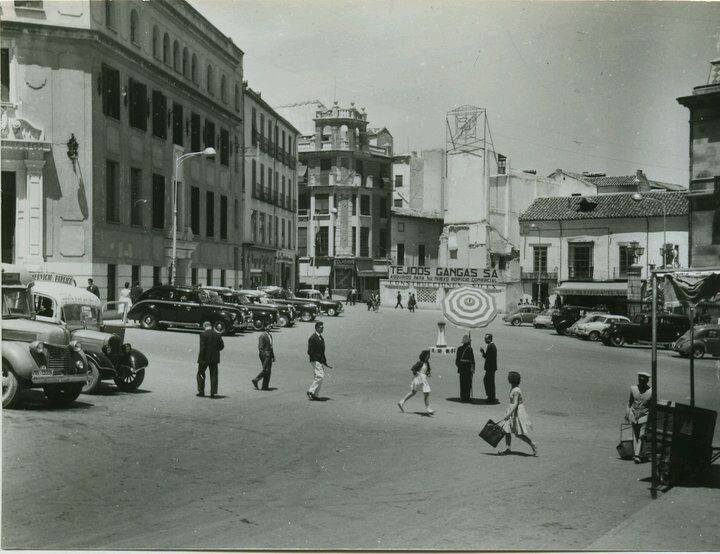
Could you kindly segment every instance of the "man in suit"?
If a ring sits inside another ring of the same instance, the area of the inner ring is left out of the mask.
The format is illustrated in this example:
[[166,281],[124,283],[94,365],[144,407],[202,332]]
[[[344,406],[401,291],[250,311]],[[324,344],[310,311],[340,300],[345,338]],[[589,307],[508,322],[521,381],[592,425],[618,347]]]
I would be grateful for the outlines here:
[[465,334],[462,339],[462,345],[457,349],[455,362],[459,376],[460,384],[460,397],[462,402],[470,402],[471,397],[472,381],[475,368],[475,363],[473,350],[471,344],[471,338],[469,334]]
[[89,277],[88,281],[88,285],[86,289],[97,297],[99,298],[100,296],[99,288],[95,285],[93,279]]
[[258,390],[258,383],[262,378],[262,390],[269,390],[269,385],[272,365],[275,360],[273,345],[273,339],[269,331],[271,326],[268,321],[258,340],[259,355],[262,367],[262,370],[252,381],[253,386]]
[[140,281],[136,280],[133,285],[130,292],[130,297],[131,301],[133,304],[137,302],[138,298],[142,295],[143,291],[143,289],[140,285]]
[[322,322],[316,322],[315,327],[315,331],[308,341],[308,353],[309,359],[313,372],[313,382],[306,394],[310,400],[317,400],[324,377],[324,367],[331,368],[327,363],[325,352],[325,342],[322,335],[324,326]]
[[398,291],[397,296],[397,301],[395,307],[396,310],[399,306],[402,310],[403,309],[402,300],[402,296],[400,291]]
[[487,398],[487,402],[491,404],[496,404],[500,402],[496,399],[495,384],[495,373],[497,370],[497,351],[496,346],[493,342],[493,338],[492,334],[485,334],[485,342],[487,345],[487,349],[481,348],[481,352],[485,360],[484,365],[485,374],[483,380]]
[[211,322],[205,322],[203,331],[200,336],[200,348],[198,358],[197,383],[198,389],[197,396],[201,397],[205,396],[205,372],[209,367],[210,377],[210,398],[216,398],[218,389],[218,365],[220,361],[220,352],[224,347],[224,343],[222,338],[212,327]]

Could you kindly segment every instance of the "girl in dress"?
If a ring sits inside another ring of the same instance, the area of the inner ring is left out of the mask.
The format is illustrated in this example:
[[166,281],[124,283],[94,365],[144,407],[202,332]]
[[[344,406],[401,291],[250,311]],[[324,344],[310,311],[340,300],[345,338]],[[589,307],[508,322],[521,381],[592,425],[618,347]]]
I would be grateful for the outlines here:
[[424,393],[424,400],[427,414],[431,415],[435,412],[430,407],[430,400],[429,396],[431,391],[427,378],[431,375],[431,369],[429,364],[430,350],[423,350],[419,356],[419,361],[415,363],[411,369],[413,376],[411,383],[411,391],[397,404],[401,411],[404,412],[404,403],[418,392]]
[[124,311],[123,314],[127,314],[132,304],[131,297],[131,291],[129,282],[124,282],[124,288],[120,290],[118,302],[122,302]]
[[504,418],[498,423],[501,424],[505,432],[506,450],[499,454],[509,454],[511,451],[511,433],[532,447],[533,455],[537,456],[538,449],[529,436],[532,432],[532,425],[525,409],[523,396],[519,386],[521,379],[520,373],[511,370],[508,374],[508,381],[511,385],[510,396],[511,405],[508,409]]

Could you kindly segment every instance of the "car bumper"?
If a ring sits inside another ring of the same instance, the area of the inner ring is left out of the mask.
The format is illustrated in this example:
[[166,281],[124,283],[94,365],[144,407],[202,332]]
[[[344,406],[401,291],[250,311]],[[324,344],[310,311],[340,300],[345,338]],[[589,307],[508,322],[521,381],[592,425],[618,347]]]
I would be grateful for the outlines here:
[[32,379],[32,383],[36,385],[71,383],[83,383],[87,382],[89,374],[87,373],[71,375],[57,375],[45,374],[39,371],[37,372],[33,372]]

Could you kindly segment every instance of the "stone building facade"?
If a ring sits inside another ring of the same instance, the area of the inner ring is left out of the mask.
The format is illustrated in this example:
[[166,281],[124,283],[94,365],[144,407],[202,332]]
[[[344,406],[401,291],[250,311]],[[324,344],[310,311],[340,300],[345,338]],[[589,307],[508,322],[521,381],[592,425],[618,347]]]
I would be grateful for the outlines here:
[[185,1],[75,1],[2,2],[2,129],[3,259],[22,263],[32,269],[72,274],[79,283],[93,276],[104,298],[114,299],[125,281],[138,280],[146,287],[168,278],[172,247],[174,165],[178,156],[212,147],[217,151],[214,157],[189,157],[177,173],[177,281],[234,285],[242,280],[240,249],[242,242],[242,166],[243,52]]

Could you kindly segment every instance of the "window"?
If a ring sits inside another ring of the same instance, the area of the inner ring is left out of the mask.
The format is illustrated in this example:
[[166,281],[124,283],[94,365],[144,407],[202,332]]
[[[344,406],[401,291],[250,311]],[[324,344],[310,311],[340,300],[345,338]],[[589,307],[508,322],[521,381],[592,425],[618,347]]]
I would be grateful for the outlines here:
[[226,271],[225,269],[221,269],[220,272],[220,286],[224,287],[226,284]]
[[316,194],[315,197],[315,213],[329,213],[329,196],[326,194]]
[[191,268],[191,284],[194,286],[198,284],[198,271],[196,267],[192,267],[194,268]]
[[252,242],[257,244],[258,234],[258,219],[256,210],[252,210],[251,215],[251,222]]
[[107,160],[106,165],[106,221],[111,222],[119,222],[119,187],[118,183],[119,179],[118,170],[118,163],[113,161]]
[[240,87],[236,83],[235,88],[234,99],[234,103],[235,111],[240,111],[241,107],[241,102]]
[[577,243],[569,245],[569,279],[592,279],[593,275],[593,268],[592,264],[593,254],[593,243]]
[[260,122],[259,126],[260,136],[263,137],[264,137],[264,114],[261,113],[260,116]]
[[101,81],[102,85],[102,95],[103,113],[108,116],[118,119],[120,118],[120,72],[107,65],[103,64],[102,69]]
[[167,137],[167,98],[160,91],[154,90],[152,96],[152,108],[153,114],[152,119],[153,135],[159,138],[166,139]]
[[190,193],[190,224],[193,235],[198,236],[200,233],[200,191],[198,187],[192,186]]
[[155,25],[152,32],[152,54],[155,58],[159,59],[159,31],[157,26]]
[[227,240],[227,236],[228,204],[228,199],[226,195],[221,195],[220,200],[220,240]]
[[136,282],[140,283],[141,279],[141,266],[139,265],[132,265],[131,268],[131,276],[132,286]]
[[425,266],[426,262],[426,260],[425,245],[420,244],[419,246],[418,244],[418,265],[421,266]]
[[371,215],[370,200],[370,196],[366,195],[361,195],[361,199],[360,214],[363,215]]
[[182,75],[187,78],[189,75],[188,71],[189,69],[188,64],[189,66],[189,53],[187,48],[186,46],[183,50],[182,57]]
[[107,280],[108,284],[107,297],[107,301],[110,302],[116,300],[117,279],[116,276],[116,264],[107,264]]
[[214,95],[213,70],[212,66],[208,64],[206,72],[206,90],[209,95]]
[[43,9],[43,0],[15,0],[14,3],[15,8],[41,10]]
[[284,152],[286,149],[286,134],[285,130],[282,130],[282,135],[281,150]]
[[153,174],[152,208],[152,227],[155,229],[164,229],[165,225],[165,178],[163,175]]
[[170,40],[169,36],[166,32],[163,37],[163,53],[162,58],[162,62],[169,65],[170,61]]
[[191,113],[191,150],[195,152],[199,151],[201,147],[201,142],[200,138],[201,132],[201,122],[200,115],[195,113]]
[[265,243],[265,214],[260,212],[259,217],[259,239],[261,243]]
[[195,53],[192,54],[191,63],[191,67],[190,76],[193,83],[197,83],[197,57]]
[[133,8],[130,15],[130,38],[131,42],[135,44],[139,44],[139,20],[137,11]]
[[251,113],[251,142],[252,146],[257,146],[257,126],[256,128],[257,115],[256,108],[253,107]]
[[210,120],[206,118],[205,122],[204,131],[204,143],[205,147],[215,147],[215,124]]
[[298,228],[297,238],[298,242],[297,249],[299,256],[308,256],[307,245],[307,228],[303,227]]
[[10,102],[10,86],[9,49],[4,47],[1,51],[0,80],[2,88],[0,99],[3,102]]
[[401,188],[403,185],[403,175],[395,175],[395,187],[397,188]]
[[634,259],[633,254],[634,250],[626,245],[619,245],[619,277],[627,277],[628,268],[633,264]]
[[131,127],[144,131],[147,131],[147,86],[130,78],[129,83],[129,123]]
[[379,232],[377,248],[378,252],[378,256],[383,257],[387,255],[387,229],[380,229]]
[[106,26],[113,29],[116,28],[115,6],[115,2],[112,0],[105,0],[105,8]]
[[207,190],[206,195],[206,237],[214,237],[214,233],[215,229],[214,224],[214,193]]
[[451,250],[450,253],[450,259],[457,259],[458,255],[457,254],[457,250]]
[[405,228],[405,226],[404,222],[398,222],[398,232],[404,232]]
[[220,143],[219,147],[220,161],[221,164],[227,166],[229,165],[229,133],[226,129],[220,128]]
[[221,100],[223,103],[227,103],[227,83],[226,76],[222,74],[220,82],[220,94]]
[[239,227],[240,213],[239,202],[236,198],[234,201],[234,228],[237,230]]
[[387,218],[387,202],[385,198],[382,198],[381,202],[379,204],[379,217],[382,218]]
[[507,264],[507,257],[502,255],[498,258],[498,269],[501,270],[506,270]]
[[369,237],[370,229],[367,227],[361,227],[360,232],[361,230],[360,241],[360,257],[369,257]]
[[173,107],[172,111],[173,115],[173,143],[180,146],[184,146],[184,127],[183,106],[177,103],[173,102]]
[[251,164],[251,177],[252,193],[254,197],[256,193],[257,177],[257,164],[255,159],[252,159]]
[[327,171],[331,169],[331,159],[327,158],[322,158],[320,161],[320,170],[323,171]]
[[286,220],[282,220],[281,228],[282,232],[281,241],[281,247],[285,248],[286,246]]
[[538,273],[536,272],[547,273],[547,258],[548,246],[533,246],[533,272]]
[[357,195],[353,195],[351,198],[352,206],[352,215],[355,216],[357,215]]
[[181,68],[180,50],[178,41],[176,39],[173,43],[173,68],[176,72],[180,72]]
[[278,216],[275,216],[274,219],[275,224],[274,227],[274,242],[276,247],[278,246],[279,242],[279,220]]
[[404,259],[405,251],[404,247],[404,243],[397,243],[396,264],[397,265],[404,265],[405,260]]
[[720,244],[720,176],[716,176],[714,179],[714,188],[713,199],[715,202],[715,209],[713,215],[711,244]]
[[136,168],[130,168],[130,223],[134,226],[143,226],[143,214],[144,204],[142,196],[142,173],[140,169]]
[[315,243],[315,251],[316,256],[328,256],[328,249],[329,227],[319,227],[316,232]]
[[153,266],[153,286],[157,286],[157,285],[161,284],[161,267],[157,266]]
[[400,207],[400,209],[403,205],[403,200],[400,198],[395,198],[393,201],[393,206],[396,207]]
[[206,268],[206,285],[208,286],[212,286],[212,269],[208,268],[207,270]]

